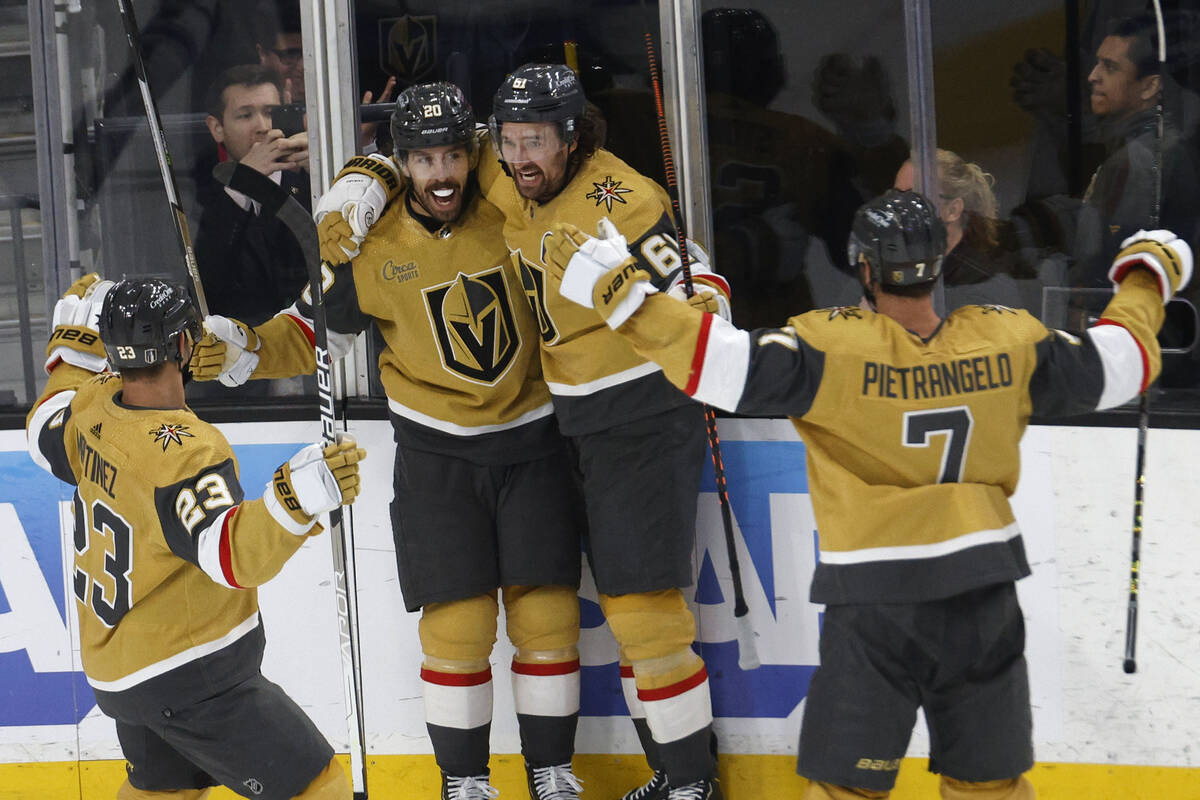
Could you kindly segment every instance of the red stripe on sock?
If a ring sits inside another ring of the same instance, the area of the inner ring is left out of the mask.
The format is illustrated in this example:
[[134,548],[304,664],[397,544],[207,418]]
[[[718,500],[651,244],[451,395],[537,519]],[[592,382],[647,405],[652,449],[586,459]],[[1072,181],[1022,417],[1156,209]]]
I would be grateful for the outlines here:
[[530,676],[550,676],[571,674],[580,670],[580,660],[577,658],[571,661],[563,662],[526,663],[517,661],[514,657],[511,668],[513,673]]
[[489,682],[492,678],[490,667],[482,671],[473,673],[445,673],[422,667],[420,676],[423,681],[437,685],[456,687],[468,687],[481,685]]
[[244,588],[236,581],[232,565],[232,558],[230,538],[230,521],[240,506],[235,506],[224,516],[219,541],[219,561],[225,581],[234,588]]
[[667,699],[681,695],[705,682],[707,678],[706,669],[702,666],[698,672],[683,680],[668,686],[656,689],[637,689],[637,696],[642,702],[647,702]]
[[634,674],[633,669],[631,665],[620,665],[620,676],[622,679],[629,678],[633,678]]
[[684,391],[688,396],[693,396],[697,390],[704,364],[708,338],[713,316],[712,314],[703,314],[695,351],[689,373],[689,379]]

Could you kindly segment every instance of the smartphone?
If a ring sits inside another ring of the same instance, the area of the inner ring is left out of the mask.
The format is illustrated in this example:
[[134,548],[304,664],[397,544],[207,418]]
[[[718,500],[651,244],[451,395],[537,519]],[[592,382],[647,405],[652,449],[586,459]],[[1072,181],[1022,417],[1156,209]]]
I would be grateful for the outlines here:
[[292,103],[277,106],[272,113],[272,121],[274,126],[282,131],[285,137],[289,137],[304,130],[304,123],[305,105],[301,103]]

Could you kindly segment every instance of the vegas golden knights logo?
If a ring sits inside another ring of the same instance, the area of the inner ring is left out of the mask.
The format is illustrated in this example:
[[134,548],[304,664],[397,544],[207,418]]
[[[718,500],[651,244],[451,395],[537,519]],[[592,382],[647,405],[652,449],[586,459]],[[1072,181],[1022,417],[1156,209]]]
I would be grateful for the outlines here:
[[443,363],[447,369],[468,379],[490,384],[501,378],[513,361],[520,343],[502,266],[470,276],[460,273],[454,281],[424,290],[430,320],[441,351]]
[[544,270],[540,267],[530,263],[517,251],[517,260],[519,264],[520,276],[525,297],[537,320],[541,337],[547,343],[553,343],[558,337],[558,332],[548,312],[546,301],[546,275]]
[[402,86],[415,84],[431,72],[436,62],[437,17],[433,15],[418,16],[406,15],[396,18],[381,19],[379,23],[380,65],[385,72],[395,75]]

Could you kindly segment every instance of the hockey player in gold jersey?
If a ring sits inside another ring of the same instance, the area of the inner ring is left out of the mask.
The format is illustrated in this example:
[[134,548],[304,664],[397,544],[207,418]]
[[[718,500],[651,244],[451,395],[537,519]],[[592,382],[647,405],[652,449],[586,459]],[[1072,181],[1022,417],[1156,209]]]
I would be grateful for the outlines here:
[[1035,792],[1023,774],[1033,765],[1029,688],[1024,657],[1024,629],[1013,583],[1030,572],[1009,501],[1019,476],[1019,442],[1030,415],[1067,415],[1111,407],[1131,399],[1157,377],[1161,361],[1155,335],[1164,317],[1163,304],[1190,279],[1193,258],[1187,244],[1167,231],[1143,231],[1125,241],[1109,275],[1119,288],[1099,323],[1080,336],[1046,328],[1026,312],[999,306],[967,306],[939,319],[929,297],[941,267],[946,236],[932,204],[917,194],[893,190],[858,210],[848,251],[877,310],[829,308],[793,317],[785,328],[748,331],[663,297],[607,224],[598,240],[564,225],[546,242],[546,263],[560,275],[563,295],[593,310],[690,397],[747,415],[790,415],[806,445],[811,496],[821,538],[810,600],[827,605],[821,635],[821,664],[811,682],[801,734],[798,771],[810,780],[805,800],[888,797],[920,706],[930,727],[930,770],[941,774],[941,794],[946,800],[1029,800]]
[[94,273],[75,283],[56,306],[47,362],[48,385],[26,421],[31,455],[38,464],[76,488],[73,579],[84,671],[102,710],[115,720],[129,775],[116,794],[119,800],[199,799],[217,784],[267,799],[350,800],[351,788],[327,741],[297,704],[259,672],[265,642],[255,588],[273,577],[306,539],[322,532],[317,516],[355,498],[358,492],[358,461],[366,454],[350,439],[305,447],[277,470],[262,499],[245,501],[234,453],[220,432],[195,416],[185,405],[184,378],[190,351],[202,327],[185,289],[152,280],[99,281]]
[[[563,437],[558,432],[539,360],[538,329],[503,240],[503,215],[480,194],[473,168],[478,158],[473,112],[459,88],[445,82],[412,87],[399,96],[390,127],[407,188],[383,213],[351,262],[334,267],[325,297],[334,350],[344,347],[373,321],[386,341],[379,364],[397,443],[392,514],[401,589],[408,611],[421,610],[422,677],[427,726],[443,779],[443,798],[484,800],[492,790],[487,777],[493,684],[489,659],[496,636],[498,591],[505,606],[508,636],[517,650],[512,665],[514,699],[533,800],[572,800],[581,786],[571,770],[579,702],[579,602],[582,513]],[[197,355],[202,375],[234,384],[251,372],[255,378],[289,376],[313,371],[311,308],[304,301],[256,329],[213,317],[206,322],[227,340],[206,339]]]
[[[585,98],[575,72],[563,65],[527,64],[506,77],[495,95],[488,135],[477,173],[482,192],[504,215],[504,238],[518,266],[523,291],[537,319],[543,369],[561,431],[570,438],[586,503],[589,559],[607,621],[621,649],[621,674],[626,700],[654,774],[649,783],[627,794],[628,800],[707,800],[719,797],[707,672],[692,647],[696,629],[680,588],[691,585],[696,506],[706,442],[702,412],[668,383],[658,366],[637,353],[594,315],[560,298],[555,275],[546,271],[544,243],[554,221],[569,221],[591,230],[604,215],[614,218],[629,237],[631,250],[656,287],[682,297],[681,266],[669,201],[663,189],[599,146],[596,122],[585,113]],[[357,161],[329,192],[340,199],[320,227],[323,252],[336,256],[338,247],[352,250],[389,192],[387,159]],[[700,302],[727,309],[728,286],[699,260],[693,264]]]

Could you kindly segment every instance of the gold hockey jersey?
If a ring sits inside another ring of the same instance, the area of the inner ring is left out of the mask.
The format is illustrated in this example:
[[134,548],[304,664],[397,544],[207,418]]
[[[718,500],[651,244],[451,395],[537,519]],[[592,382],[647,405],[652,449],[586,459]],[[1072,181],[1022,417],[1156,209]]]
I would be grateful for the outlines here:
[[[536,316],[540,335],[543,368],[562,432],[571,435],[603,430],[617,423],[645,417],[682,404],[686,400],[664,380],[659,367],[636,353],[621,337],[610,331],[593,311],[575,305],[558,294],[558,279],[545,267],[543,244],[553,222],[570,222],[593,235],[601,218],[607,216],[628,239],[631,252],[659,288],[665,288],[678,278],[681,265],[669,200],[663,189],[602,148],[585,161],[559,194],[544,204],[522,198],[486,140],[477,175],[487,198],[504,213],[504,237],[518,264],[524,293]],[[708,282],[727,296],[729,288],[719,276],[697,272],[696,280]]]
[[[221,433],[185,408],[164,410],[127,407],[120,402],[121,378],[108,372],[98,375],[59,363],[27,423],[34,461],[77,488],[73,499],[75,520],[72,583],[78,615],[82,662],[88,681],[98,690],[118,693],[179,668],[234,650],[244,656],[237,660],[248,676],[258,670],[263,642],[255,587],[272,578],[309,535],[321,532],[319,524],[300,532],[282,507],[272,511],[263,499],[245,502],[233,451]],[[210,675],[213,685],[226,685],[230,674]]]
[[1031,413],[1046,416],[1077,414],[1114,406],[1133,397],[1157,375],[1161,361],[1155,334],[1163,319],[1163,303],[1152,275],[1133,269],[1108,307],[1102,321],[1080,337],[1048,329],[1026,312],[1000,306],[968,306],[952,312],[927,342],[886,316],[854,308],[824,309],[793,317],[788,327],[748,332],[659,295],[648,296],[642,308],[618,329],[642,354],[661,363],[668,378],[694,398],[744,415],[789,415],[805,443],[810,490],[820,538],[820,552],[810,598],[821,603],[914,602],[948,597],[980,586],[1017,579],[1029,573],[1021,537],[1009,503],[1019,476],[1019,443]]
[[[376,323],[386,345],[379,357],[380,375],[402,444],[457,455],[482,463],[516,463],[547,453],[554,430],[553,410],[540,368],[537,328],[503,239],[501,213],[477,192],[459,220],[431,231],[412,213],[406,192],[389,205],[350,264],[334,267],[324,294],[331,340],[338,334],[353,335]],[[285,377],[315,370],[310,306],[307,291],[293,308],[256,329],[263,341],[255,378]]]

